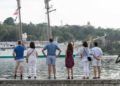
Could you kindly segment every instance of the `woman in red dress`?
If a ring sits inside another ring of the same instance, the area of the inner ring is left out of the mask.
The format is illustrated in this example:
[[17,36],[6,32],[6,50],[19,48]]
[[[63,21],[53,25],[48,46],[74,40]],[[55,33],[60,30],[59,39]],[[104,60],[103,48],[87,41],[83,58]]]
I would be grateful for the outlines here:
[[[68,77],[69,80],[70,78],[73,79],[73,68],[74,64],[73,51],[73,44],[72,43],[68,43],[67,49],[66,52],[65,65],[67,69]],[[71,73],[71,78],[70,75],[70,71]]]

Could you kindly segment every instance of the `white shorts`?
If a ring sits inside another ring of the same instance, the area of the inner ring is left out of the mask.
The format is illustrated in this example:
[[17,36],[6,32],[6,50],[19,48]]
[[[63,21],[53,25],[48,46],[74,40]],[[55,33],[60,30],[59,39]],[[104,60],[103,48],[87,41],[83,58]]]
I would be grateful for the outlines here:
[[19,66],[24,66],[24,59],[17,59],[16,62],[17,65],[19,62]]
[[18,59],[15,61],[20,62],[24,62],[24,59]]
[[92,66],[101,66],[101,60],[99,60],[93,59],[92,62]]

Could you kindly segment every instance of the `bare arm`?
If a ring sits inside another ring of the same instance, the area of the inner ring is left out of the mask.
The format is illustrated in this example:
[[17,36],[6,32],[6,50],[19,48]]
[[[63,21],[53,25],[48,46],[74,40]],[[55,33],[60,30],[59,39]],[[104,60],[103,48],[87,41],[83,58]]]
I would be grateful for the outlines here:
[[27,51],[26,60],[27,64],[28,62],[29,55]]
[[43,48],[42,52],[45,57],[47,57],[47,56],[44,51],[46,50],[44,49]]
[[80,54],[80,58],[84,57],[82,56],[84,55]]
[[100,60],[99,55],[97,58],[93,53],[93,57],[97,60]]
[[73,46],[74,48],[74,41],[71,42]]
[[16,61],[16,56],[15,52],[13,52],[13,56]]
[[57,56],[60,56],[61,50],[59,48],[59,52]]
[[36,57],[38,57],[38,52],[36,50]]
[[80,48],[79,52],[80,56],[80,58],[83,58],[83,48]]

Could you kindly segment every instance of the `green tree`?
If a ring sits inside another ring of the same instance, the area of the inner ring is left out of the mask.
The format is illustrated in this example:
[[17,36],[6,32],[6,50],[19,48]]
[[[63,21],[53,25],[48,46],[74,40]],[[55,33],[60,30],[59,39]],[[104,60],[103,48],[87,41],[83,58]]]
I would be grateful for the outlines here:
[[14,19],[11,17],[9,17],[5,19],[3,23],[9,25],[14,25],[15,23],[14,24]]

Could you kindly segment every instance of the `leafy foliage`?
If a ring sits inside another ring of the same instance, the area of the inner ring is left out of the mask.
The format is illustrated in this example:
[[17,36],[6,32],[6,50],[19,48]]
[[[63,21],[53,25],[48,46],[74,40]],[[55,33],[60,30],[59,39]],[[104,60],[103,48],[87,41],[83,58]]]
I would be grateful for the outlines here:
[[[83,40],[87,40],[91,37],[95,38],[95,37],[99,36],[103,36],[106,33],[107,34],[106,39],[106,46],[101,46],[106,53],[111,54],[119,54],[120,50],[119,48],[120,44],[120,31],[119,29],[107,28],[102,28],[100,27],[96,28],[92,26],[88,25],[84,26],[72,25],[66,25],[62,26],[52,26],[52,31],[53,37],[58,37],[58,42],[67,42],[73,40],[79,40],[79,41]],[[31,23],[27,24],[23,23],[22,26],[23,33],[25,33],[26,32],[28,36],[27,40],[29,41],[33,40],[31,41],[40,40],[46,40],[47,38],[47,24],[45,23],[39,24],[35,24]],[[9,18],[6,19],[3,24],[0,24],[0,41],[14,41],[18,40],[19,36],[19,26],[18,24],[14,24],[14,23],[13,19],[9,17]]]
[[14,25],[14,19],[12,17],[8,17],[5,21],[4,19],[4,24],[10,25]]

